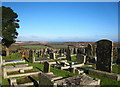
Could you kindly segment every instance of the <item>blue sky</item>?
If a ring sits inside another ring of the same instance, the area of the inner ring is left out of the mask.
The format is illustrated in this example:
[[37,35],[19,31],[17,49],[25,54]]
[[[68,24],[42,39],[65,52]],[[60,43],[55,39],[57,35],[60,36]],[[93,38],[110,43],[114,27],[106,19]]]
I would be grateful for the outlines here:
[[19,35],[18,36],[17,41],[97,41],[101,39],[109,39],[114,41],[118,41],[118,3],[116,2],[7,2],[5,3],[6,2],[2,3],[3,6],[10,7],[17,13],[19,17],[17,18],[20,20],[19,25],[20,23],[20,27],[18,30]]

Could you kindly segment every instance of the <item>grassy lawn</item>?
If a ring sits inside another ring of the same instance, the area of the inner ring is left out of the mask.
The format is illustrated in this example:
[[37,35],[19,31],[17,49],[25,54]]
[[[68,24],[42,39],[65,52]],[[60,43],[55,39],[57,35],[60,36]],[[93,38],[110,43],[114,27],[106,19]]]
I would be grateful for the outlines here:
[[120,74],[120,65],[113,65],[112,67],[112,71],[113,73],[117,73]]
[[[58,69],[51,67],[50,71],[51,69],[51,73],[52,71],[55,75],[65,77],[74,76],[78,74],[71,73],[67,71]],[[41,71],[43,71],[44,65],[39,63],[35,63],[31,64],[33,63],[28,63],[28,64]]]
[[5,57],[7,56],[2,56],[2,59],[6,61],[19,59],[23,59],[20,55],[20,53],[12,53],[11,56]]
[[[120,81],[115,81],[117,80],[110,79],[103,77],[92,75],[86,74],[89,76],[94,78],[98,78],[101,79],[101,83],[102,87],[104,85],[112,85],[112,86],[113,87],[113,85],[118,85],[120,86]],[[78,74],[71,73],[67,71],[58,69],[51,67],[51,73],[52,71],[55,75],[64,77],[68,77],[77,75]],[[33,66],[34,69],[33,72],[34,70],[37,71],[35,70],[39,71],[43,71],[43,69],[44,65],[39,63],[31,63],[25,62],[27,63],[19,63],[7,64],[6,66],[10,65],[14,66],[15,65],[27,64],[31,66]],[[19,53],[13,53],[11,56],[13,57],[4,57],[3,55],[3,60],[7,60],[5,61],[10,60],[21,59],[23,58],[18,56],[20,56]],[[113,68],[112,71],[114,73],[116,73],[120,74],[120,64],[119,66],[117,65],[113,65],[112,68]],[[8,80],[9,79],[4,79],[2,80],[3,84],[3,85],[9,85]],[[72,62],[75,62],[76,61],[76,57],[74,56],[72,56]],[[85,69],[89,69],[90,67],[85,66],[80,69],[84,70]],[[29,70],[27,71],[24,72],[31,72],[33,71],[31,70]],[[57,60],[61,60],[59,59],[56,59],[53,61]],[[91,67],[95,67],[95,65],[94,65]],[[35,78],[37,77],[32,76]],[[64,57],[63,59],[65,59]],[[6,86],[2,86],[4,87]]]
[[20,47],[29,48],[39,49],[42,48],[46,48],[48,46],[42,46],[38,45],[35,45],[31,46],[22,46]]
[[[100,85],[104,87],[106,84],[108,87],[111,86],[114,87],[116,84],[116,86],[120,86],[120,81],[118,81],[111,79],[99,76],[92,75],[86,74],[89,76],[93,78],[97,78],[101,80],[101,81]],[[113,85],[114,86],[112,86],[112,85]]]

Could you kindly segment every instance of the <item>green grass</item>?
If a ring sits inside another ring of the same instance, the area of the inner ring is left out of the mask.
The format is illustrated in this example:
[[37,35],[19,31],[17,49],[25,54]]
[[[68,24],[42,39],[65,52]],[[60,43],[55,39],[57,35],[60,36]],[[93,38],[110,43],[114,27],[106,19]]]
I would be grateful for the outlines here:
[[19,79],[17,79],[17,84],[22,84],[30,82],[33,82],[27,77],[23,77]]
[[9,85],[8,79],[3,79],[2,77],[2,83],[3,87],[5,87]]
[[113,73],[117,73],[120,74],[120,65],[113,65],[112,67],[112,71]]
[[11,55],[7,57],[8,56],[2,56],[2,59],[6,61],[19,59],[23,59],[20,55],[20,53],[12,53]]
[[67,45],[49,45],[56,48],[67,48],[69,46]]
[[117,85],[118,86],[119,85],[120,87],[120,81],[118,81],[111,79],[99,76],[92,75],[86,74],[89,76],[93,78],[97,78],[101,80],[100,85],[103,86],[108,85],[112,86],[113,85]]
[[28,64],[26,62],[24,63],[15,63],[3,65],[4,66],[13,66],[17,65]]
[[[51,69],[51,73],[52,71],[55,75],[65,77],[74,76],[78,74],[74,74],[67,71],[58,69],[51,67],[50,71]],[[41,71],[43,71],[44,65],[39,63],[32,63],[34,64],[30,63],[28,64],[30,65],[37,69]]]
[[[27,77],[24,77],[17,79],[17,83],[20,84],[28,83],[29,82],[33,82]],[[39,79],[38,75],[34,75],[30,76],[30,77],[37,81],[39,81]]]
[[31,46],[22,46],[20,47],[29,48],[39,49],[42,48],[46,48],[48,46],[42,46],[38,45],[35,45]]

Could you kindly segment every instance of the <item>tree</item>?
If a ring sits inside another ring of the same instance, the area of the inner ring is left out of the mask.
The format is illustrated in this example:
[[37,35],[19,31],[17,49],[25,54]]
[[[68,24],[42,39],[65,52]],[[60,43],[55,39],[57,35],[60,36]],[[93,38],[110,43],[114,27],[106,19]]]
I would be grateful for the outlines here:
[[6,51],[6,56],[9,56],[9,47],[12,46],[10,45],[14,43],[16,38],[17,38],[18,34],[16,29],[19,28],[19,24],[16,22],[20,22],[18,21],[20,20],[16,19],[18,17],[17,13],[16,13],[9,7],[5,7],[4,6],[0,7],[1,9],[2,7],[2,36],[1,34],[2,40],[2,45],[5,47]]

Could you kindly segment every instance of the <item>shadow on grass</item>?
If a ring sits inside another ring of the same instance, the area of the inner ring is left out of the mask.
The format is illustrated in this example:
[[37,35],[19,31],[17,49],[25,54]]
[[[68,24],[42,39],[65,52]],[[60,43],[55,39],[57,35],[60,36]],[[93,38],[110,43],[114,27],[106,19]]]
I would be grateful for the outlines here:
[[36,67],[34,67],[40,71],[42,71],[40,68]]
[[24,56],[25,61],[29,62],[29,60],[25,57]]
[[38,82],[34,79],[32,77],[28,76],[29,79],[33,82],[35,87],[39,87],[39,86]]

